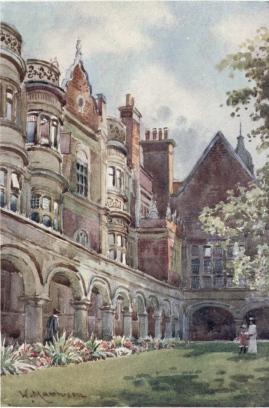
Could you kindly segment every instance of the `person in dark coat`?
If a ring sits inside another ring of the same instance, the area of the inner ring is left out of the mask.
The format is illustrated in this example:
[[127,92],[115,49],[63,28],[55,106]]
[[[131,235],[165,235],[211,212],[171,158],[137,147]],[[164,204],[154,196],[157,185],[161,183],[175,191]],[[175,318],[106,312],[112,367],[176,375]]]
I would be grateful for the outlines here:
[[59,321],[58,316],[60,313],[60,311],[56,309],[53,310],[53,315],[49,317],[46,327],[45,339],[44,340],[44,346],[47,342],[49,344],[53,343],[53,337],[54,339],[59,329]]

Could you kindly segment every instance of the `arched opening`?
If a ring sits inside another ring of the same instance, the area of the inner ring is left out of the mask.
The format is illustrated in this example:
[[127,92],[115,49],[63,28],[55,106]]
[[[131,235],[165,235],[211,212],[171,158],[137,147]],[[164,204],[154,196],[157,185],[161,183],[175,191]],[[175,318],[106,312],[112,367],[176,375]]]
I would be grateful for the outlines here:
[[155,335],[155,325],[154,314],[154,310],[152,306],[151,306],[147,308],[148,318],[148,336],[152,336],[154,339]]
[[269,338],[269,307],[261,307],[250,310],[246,315],[245,318],[248,323],[250,317],[254,318],[257,329],[257,338],[263,340],[268,340]]
[[124,299],[123,297],[119,295],[116,300],[116,304],[114,320],[115,324],[114,328],[115,330],[115,335],[119,336],[123,336],[124,332],[123,321],[123,303]]
[[165,338],[166,332],[166,315],[164,310],[163,309],[161,316],[161,337],[162,339]]
[[1,262],[1,332],[2,338],[11,343],[16,342],[22,343],[25,339],[25,303],[22,299],[25,293],[24,290],[24,284],[22,275],[20,272],[10,261],[3,259]]
[[59,320],[60,334],[65,330],[68,336],[73,332],[74,328],[74,309],[72,305],[74,300],[71,283],[69,279],[64,272],[56,272],[53,276],[50,282],[49,291],[49,297],[52,301],[44,303],[43,312],[43,334],[45,334],[45,330],[48,319],[53,313],[53,309],[57,309],[62,313],[58,316]]
[[147,335],[148,330],[147,315],[145,308],[145,300],[142,294],[137,294],[133,302],[132,307],[132,336],[135,338],[145,338]]
[[202,341],[225,340],[233,340],[236,335],[236,329],[234,319],[232,314],[226,310],[220,307],[204,306],[194,312],[191,319],[191,341]]
[[90,296],[90,301],[91,305],[89,309],[88,310],[88,322],[89,334],[90,336],[93,332],[97,338],[101,338],[102,336],[102,315],[101,308],[103,305],[103,301],[102,296],[100,292],[97,287],[93,287]]

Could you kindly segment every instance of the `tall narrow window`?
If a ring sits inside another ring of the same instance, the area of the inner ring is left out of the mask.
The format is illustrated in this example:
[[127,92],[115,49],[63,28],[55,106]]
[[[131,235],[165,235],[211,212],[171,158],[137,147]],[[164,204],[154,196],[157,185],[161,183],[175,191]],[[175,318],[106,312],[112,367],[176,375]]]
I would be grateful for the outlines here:
[[16,173],[12,173],[11,176],[11,189],[12,189],[15,190],[13,189],[19,190],[20,187],[19,182],[18,175]]
[[43,215],[42,221],[45,226],[50,227],[51,227],[51,218],[47,215]]
[[31,208],[38,209],[40,205],[40,196],[38,195],[32,195],[31,198]]
[[77,160],[76,167],[76,173],[77,187],[76,191],[77,193],[86,197],[87,197],[88,191],[88,165],[79,160]]
[[35,115],[28,115],[27,118],[27,125],[26,142],[29,143],[33,143],[36,141],[37,131],[37,116]]
[[44,115],[41,115],[40,122],[40,140],[41,144],[48,145],[49,145],[50,124],[50,118]]
[[193,274],[199,274],[200,263],[199,259],[193,259],[191,262],[191,270]]
[[4,192],[0,190],[0,207],[3,207],[1,208],[5,207],[5,196]]
[[5,185],[5,173],[2,169],[0,172],[0,185],[3,186]]
[[7,89],[6,94],[6,119],[10,121],[12,120],[13,108],[13,100],[14,94],[13,96],[13,91],[9,89]]
[[58,140],[57,141],[58,135],[58,122],[55,120],[52,121],[51,134],[51,146],[55,148],[57,148]]
[[11,195],[10,202],[10,210],[14,212],[18,211],[17,210],[18,202],[18,197],[14,195]]
[[114,187],[115,185],[115,167],[109,166],[108,169],[108,187]]
[[42,201],[42,208],[43,210],[47,210],[50,211],[51,200],[49,198],[45,197],[44,197]]
[[118,168],[116,171],[116,185],[118,189],[121,189],[122,187],[122,173]]

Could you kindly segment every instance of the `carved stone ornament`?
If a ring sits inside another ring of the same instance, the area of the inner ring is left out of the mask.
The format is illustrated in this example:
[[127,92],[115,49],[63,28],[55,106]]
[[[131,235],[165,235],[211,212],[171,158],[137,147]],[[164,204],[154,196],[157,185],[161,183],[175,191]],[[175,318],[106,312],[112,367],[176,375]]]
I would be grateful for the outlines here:
[[112,207],[120,209],[121,207],[121,201],[117,199],[108,198],[107,201],[107,205],[110,209]]
[[1,27],[0,32],[1,46],[3,46],[20,55],[21,55],[21,44],[15,36],[13,35],[2,26]]
[[53,68],[48,62],[46,65],[44,63],[40,63],[36,62],[38,63],[31,63],[27,65],[27,78],[30,80],[44,80],[50,82],[50,83],[58,85],[58,80],[59,76],[55,70],[54,66]]

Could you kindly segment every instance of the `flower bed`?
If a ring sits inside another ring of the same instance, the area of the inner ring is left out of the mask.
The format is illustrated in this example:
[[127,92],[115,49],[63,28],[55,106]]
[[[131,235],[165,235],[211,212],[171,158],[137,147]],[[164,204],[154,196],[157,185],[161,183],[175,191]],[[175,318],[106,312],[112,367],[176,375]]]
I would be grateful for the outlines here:
[[132,339],[130,340],[120,336],[115,336],[112,340],[108,341],[99,340],[92,334],[89,340],[85,342],[72,336],[66,337],[65,331],[61,337],[56,337],[53,344],[48,344],[44,345],[40,343],[17,345],[19,344],[5,346],[5,339],[1,347],[1,375],[18,374],[49,367],[97,360],[125,356],[164,348],[177,347],[182,343],[178,340],[156,340],[150,337],[142,340]]

